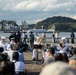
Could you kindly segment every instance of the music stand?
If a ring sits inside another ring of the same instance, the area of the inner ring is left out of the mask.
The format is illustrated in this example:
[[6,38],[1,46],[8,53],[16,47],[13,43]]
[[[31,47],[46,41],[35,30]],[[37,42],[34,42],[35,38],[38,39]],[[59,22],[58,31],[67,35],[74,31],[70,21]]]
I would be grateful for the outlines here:
[[34,44],[34,49],[36,49],[37,51],[37,62],[38,60],[38,50],[37,49],[42,49],[43,46],[42,45]]

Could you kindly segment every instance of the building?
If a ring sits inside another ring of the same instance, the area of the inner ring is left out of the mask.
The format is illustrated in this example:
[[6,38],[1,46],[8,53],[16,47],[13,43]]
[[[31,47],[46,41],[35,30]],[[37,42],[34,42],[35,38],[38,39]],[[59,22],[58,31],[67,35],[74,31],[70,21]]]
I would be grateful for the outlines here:
[[19,31],[20,29],[20,27],[13,21],[9,21],[3,20],[0,24],[0,30],[5,31]]
[[28,28],[27,22],[26,21],[22,21],[21,30],[27,30]]

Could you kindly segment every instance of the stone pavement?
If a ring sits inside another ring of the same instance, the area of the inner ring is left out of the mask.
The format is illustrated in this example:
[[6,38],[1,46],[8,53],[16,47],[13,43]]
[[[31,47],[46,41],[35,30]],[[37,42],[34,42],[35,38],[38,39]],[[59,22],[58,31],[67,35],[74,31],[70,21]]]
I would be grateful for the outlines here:
[[[39,75],[40,71],[41,73],[42,65],[38,64],[36,64],[36,61],[32,61],[32,52],[24,52],[25,59],[25,63],[27,71],[27,75]],[[39,54],[39,59],[41,59],[40,52]],[[39,60],[38,62],[40,62]]]

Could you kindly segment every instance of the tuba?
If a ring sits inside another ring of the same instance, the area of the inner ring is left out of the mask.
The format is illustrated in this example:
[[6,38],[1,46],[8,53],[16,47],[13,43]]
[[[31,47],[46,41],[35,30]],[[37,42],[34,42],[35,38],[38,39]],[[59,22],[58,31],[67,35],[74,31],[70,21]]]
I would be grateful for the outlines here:
[[39,45],[42,45],[43,43],[44,38],[42,37],[40,37],[39,41]]

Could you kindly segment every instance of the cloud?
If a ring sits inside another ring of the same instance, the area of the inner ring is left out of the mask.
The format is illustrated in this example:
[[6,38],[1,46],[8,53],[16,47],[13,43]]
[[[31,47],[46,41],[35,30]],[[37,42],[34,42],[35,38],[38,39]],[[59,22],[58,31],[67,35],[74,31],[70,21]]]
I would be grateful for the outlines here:
[[18,21],[23,20],[25,20],[29,23],[36,23],[36,22],[44,19],[48,17],[57,16],[68,16],[74,18],[75,18],[76,10],[76,5],[75,7],[76,3],[76,0],[0,0],[0,20],[3,19],[13,19]]
[[31,10],[35,8],[38,4],[38,2],[34,1],[35,2],[30,2],[24,1],[19,3],[13,7],[14,9],[19,11],[22,10],[22,11],[27,10]]
[[69,8],[70,9],[73,7],[74,8],[76,4],[76,1],[74,0],[46,0],[48,1],[44,0],[0,0],[0,6],[1,10],[7,11],[5,10],[10,11],[16,12],[29,11],[48,11],[61,10],[67,10],[67,12]]
[[55,2],[57,2],[57,0],[46,0],[48,1],[44,0],[18,0],[20,1],[16,0],[5,0],[7,1],[3,0],[0,0],[0,3],[4,3],[0,5],[0,6],[4,8],[0,8],[4,10],[17,11],[23,11],[26,10],[24,11],[30,10],[32,10],[35,11],[33,10],[38,11],[36,10],[41,11],[42,10],[47,6],[54,3]]
[[[75,0],[63,0],[65,1],[61,0],[46,0],[48,1],[44,0],[0,0],[0,5],[1,9],[5,10],[16,11],[49,11],[57,9],[61,8],[60,9],[64,8],[63,9],[66,7],[67,9],[67,7],[75,4],[76,2]],[[1,5],[1,3],[2,3],[2,4]],[[3,7],[3,8],[2,9],[2,7]]]

